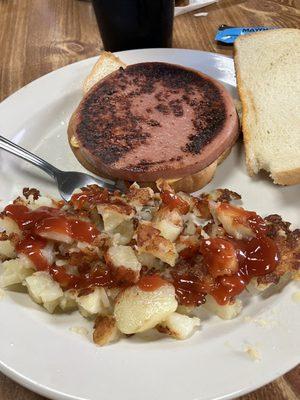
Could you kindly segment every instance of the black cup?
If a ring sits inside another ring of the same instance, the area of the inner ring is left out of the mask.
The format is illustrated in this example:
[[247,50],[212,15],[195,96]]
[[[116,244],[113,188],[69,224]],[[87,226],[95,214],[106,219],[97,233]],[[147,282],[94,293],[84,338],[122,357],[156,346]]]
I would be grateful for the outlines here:
[[99,29],[105,50],[110,51],[118,51],[131,49],[144,48],[172,47],[172,35],[174,12],[174,0],[92,0],[93,5]]

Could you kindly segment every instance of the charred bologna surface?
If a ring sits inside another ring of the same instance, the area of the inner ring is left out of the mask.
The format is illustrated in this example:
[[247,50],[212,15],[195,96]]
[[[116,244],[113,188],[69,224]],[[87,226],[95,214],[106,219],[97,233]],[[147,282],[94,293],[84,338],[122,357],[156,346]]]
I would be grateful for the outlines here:
[[141,63],[122,68],[107,77],[94,86],[81,103],[77,111],[77,123],[74,133],[80,144],[84,157],[98,169],[109,175],[130,180],[154,180],[160,177],[171,178],[198,171],[210,164],[235,141],[237,133],[237,118],[231,98],[220,84],[208,77],[197,72],[180,66],[163,63]]

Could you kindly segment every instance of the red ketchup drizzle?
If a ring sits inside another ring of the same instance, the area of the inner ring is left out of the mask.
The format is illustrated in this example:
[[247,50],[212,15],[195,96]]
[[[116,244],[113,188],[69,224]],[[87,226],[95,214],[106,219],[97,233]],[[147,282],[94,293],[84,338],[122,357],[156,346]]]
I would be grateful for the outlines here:
[[189,210],[189,204],[185,201],[175,194],[169,191],[162,191],[160,195],[162,202],[171,210],[177,208],[180,213],[183,214],[187,214]]
[[217,277],[218,287],[211,293],[219,304],[225,304],[229,302],[231,298],[235,297],[243,291],[252,278],[265,275],[274,271],[279,259],[277,247],[273,240],[272,240],[266,236],[261,236],[260,238],[254,237],[247,240],[239,240],[232,238],[228,238],[235,247],[239,265],[239,269],[237,273],[230,276]]
[[[253,277],[263,276],[274,271],[278,262],[279,258],[278,250],[275,242],[267,236],[267,227],[263,219],[255,213],[236,208],[226,204],[221,204],[228,209],[231,208],[237,215],[234,219],[235,224],[242,224],[250,227],[256,236],[248,239],[239,240],[229,236],[225,238],[213,238],[201,241],[198,247],[191,246],[180,253],[180,259],[190,264],[190,273],[188,270],[184,275],[172,272],[173,281],[180,304],[196,306],[204,302],[206,294],[211,294],[219,304],[224,305],[232,300],[236,296],[242,292]],[[194,260],[197,254],[202,254],[204,263],[207,268],[207,273],[199,277],[195,272],[195,264]],[[238,262],[238,266],[236,265],[235,256]],[[207,278],[211,275],[211,281]]]
[[40,207],[34,211],[30,210],[27,206],[15,204],[11,204],[6,206],[4,210],[5,215],[9,217],[14,220],[22,231],[30,231],[34,230],[35,224],[45,218],[52,216],[57,215],[61,212],[59,209],[48,207]]
[[26,237],[18,243],[16,248],[18,252],[26,254],[36,266],[39,269],[45,269],[50,268],[42,253],[42,249],[46,246],[47,241],[40,237],[43,233],[52,232],[58,234],[64,234],[76,240],[90,243],[96,238],[99,233],[97,229],[91,224],[87,222],[75,219],[67,218],[59,209],[48,207],[40,207],[35,210],[31,210],[27,207],[23,205],[11,204],[4,209],[4,214],[14,220]]
[[198,306],[204,303],[206,294],[208,292],[208,288],[203,281],[196,276],[192,274],[188,273],[184,274],[178,274],[173,271],[172,276],[173,279],[172,282],[175,288],[176,296],[178,300],[179,304],[187,306]]
[[[80,274],[78,275],[67,273],[64,267],[54,265],[49,268],[50,275],[60,284],[60,286],[66,290],[71,289],[76,289],[86,294],[87,292],[95,287],[120,287],[125,288],[135,284],[135,274],[126,272],[124,267],[124,274],[116,274],[115,271],[107,266],[93,269],[86,267],[82,269],[78,268]],[[149,285],[148,290],[154,290],[156,288],[150,289]],[[158,277],[164,283],[166,282]],[[143,277],[141,285],[143,285]],[[150,279],[148,284],[150,285]],[[142,290],[147,290],[146,288]]]
[[201,240],[199,248],[201,253],[204,261],[207,266],[210,273],[215,278],[220,275],[224,275],[225,271],[230,274],[238,269],[236,257],[236,253],[235,248],[231,242],[222,238],[216,238]]
[[62,214],[61,210],[59,209],[48,207],[40,207],[37,209],[32,211],[23,205],[12,204],[7,206],[4,210],[5,215],[13,219],[18,225],[22,231],[34,234],[40,234],[48,232],[52,232],[60,234],[64,234],[69,236],[75,240],[91,243],[100,232],[91,224],[77,219],[69,218]]
[[69,236],[75,240],[90,243],[96,238],[99,232],[93,225],[87,222],[75,219],[71,219],[61,215],[46,218],[36,223],[35,228],[35,233],[40,234],[53,232],[55,234],[60,234]]
[[217,278],[218,287],[211,293],[219,304],[223,305],[227,303],[233,298],[242,292],[253,277],[263,276],[274,271],[278,262],[279,258],[278,250],[275,242],[267,236],[267,227],[263,219],[254,212],[239,209],[223,202],[222,206],[228,210],[232,211],[238,215],[233,219],[236,224],[248,225],[256,236],[248,239],[240,240],[230,237],[227,238],[235,248],[239,266],[238,272],[232,275],[226,275]]
[[199,211],[202,218],[209,219],[211,215],[209,207],[209,203],[208,200],[204,199],[201,199],[194,197],[195,205],[198,210]]
[[263,219],[258,215],[254,212],[245,210],[242,208],[235,207],[228,203],[222,203],[217,209],[226,213],[233,218],[233,225],[242,225],[250,227],[257,237],[265,237],[267,232],[267,227]]
[[191,245],[187,247],[180,252],[180,257],[186,260],[188,260],[192,258],[198,253],[199,253],[199,246],[193,245]]
[[140,289],[148,292],[153,291],[159,288],[165,284],[168,283],[158,275],[145,275],[144,277],[143,275],[137,284]]
[[198,306],[205,302],[205,297],[207,293],[211,291],[214,283],[213,279],[207,272],[205,267],[203,268],[203,263],[199,254],[199,246],[192,245],[180,252],[180,258],[177,264],[171,269],[172,283],[174,285],[176,294],[179,304],[187,306]]
[[132,211],[132,207],[124,202],[121,198],[118,198],[120,195],[118,191],[115,191],[113,199],[111,198],[107,189],[101,189],[92,185],[91,187],[84,188],[82,192],[72,195],[71,202],[76,209],[87,209],[92,207],[98,204],[107,204],[121,206],[124,212],[125,212],[129,215]]
[[49,265],[42,253],[43,248],[45,247],[47,243],[46,240],[32,235],[28,235],[22,240],[17,243],[16,248],[17,252],[25,254],[34,264],[37,270],[47,270],[49,267]]
[[56,280],[65,290],[69,289],[88,290],[97,287],[105,286],[106,287],[114,287],[114,282],[110,270],[105,268],[100,268],[84,273],[80,275],[68,274],[64,267],[52,266],[49,271],[54,280]]
[[92,187],[87,187],[84,191],[72,195],[71,201],[76,208],[80,209],[84,207],[86,205],[90,206],[96,204],[105,203],[109,202],[109,195],[108,190],[104,189],[104,190],[99,189],[98,187],[96,188]]

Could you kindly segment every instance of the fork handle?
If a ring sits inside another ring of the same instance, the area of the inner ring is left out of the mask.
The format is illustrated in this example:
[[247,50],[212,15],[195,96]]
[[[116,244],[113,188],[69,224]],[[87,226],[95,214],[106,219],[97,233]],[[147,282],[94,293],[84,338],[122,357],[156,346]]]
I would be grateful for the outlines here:
[[56,179],[57,176],[61,171],[55,167],[39,157],[33,154],[27,150],[21,147],[2,136],[0,136],[0,148],[21,158],[26,161],[27,161],[41,169],[53,178]]

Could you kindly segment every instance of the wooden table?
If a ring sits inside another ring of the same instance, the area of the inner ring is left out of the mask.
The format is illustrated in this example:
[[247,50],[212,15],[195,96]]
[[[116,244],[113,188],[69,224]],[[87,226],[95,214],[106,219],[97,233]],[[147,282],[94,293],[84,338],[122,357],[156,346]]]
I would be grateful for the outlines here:
[[[74,0],[0,0],[0,101],[27,83],[51,71],[70,63],[93,56],[98,54],[102,46],[91,4],[89,2]],[[218,26],[222,24],[235,25],[270,25],[286,27],[300,27],[300,0],[220,0],[218,4],[209,6],[202,10],[208,12],[207,17],[194,17],[192,13],[175,18],[173,47],[198,49],[232,55],[232,47],[221,46],[215,43],[213,38]],[[249,395],[243,396],[238,400],[296,400],[300,398],[300,366],[282,377]],[[40,400],[43,398],[27,390],[0,374],[0,400]]]

